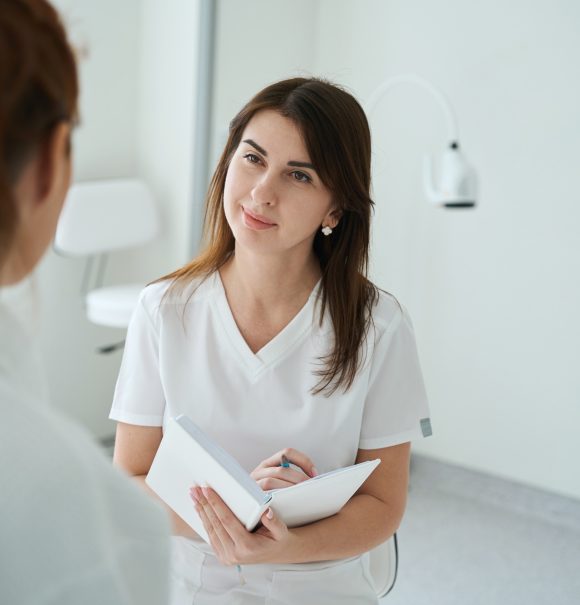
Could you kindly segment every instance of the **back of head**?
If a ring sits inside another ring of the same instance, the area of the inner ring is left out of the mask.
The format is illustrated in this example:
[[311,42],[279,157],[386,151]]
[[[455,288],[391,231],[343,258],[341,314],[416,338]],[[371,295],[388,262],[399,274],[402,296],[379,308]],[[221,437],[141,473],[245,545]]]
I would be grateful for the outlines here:
[[9,251],[19,218],[14,192],[14,188],[23,169],[48,140],[53,129],[61,122],[76,120],[78,85],[75,59],[57,12],[46,0],[0,0],[0,269]]

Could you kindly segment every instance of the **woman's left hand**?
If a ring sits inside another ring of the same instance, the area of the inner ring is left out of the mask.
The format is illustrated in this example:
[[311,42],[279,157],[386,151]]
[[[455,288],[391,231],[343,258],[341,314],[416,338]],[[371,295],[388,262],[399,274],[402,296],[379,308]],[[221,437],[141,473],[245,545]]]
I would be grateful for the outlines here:
[[276,515],[272,509],[267,509],[261,518],[262,526],[253,532],[249,532],[214,490],[206,487],[191,487],[190,495],[195,505],[196,510],[203,523],[216,556],[224,565],[251,564],[269,562],[274,562],[279,554],[287,550],[291,536],[289,529]]

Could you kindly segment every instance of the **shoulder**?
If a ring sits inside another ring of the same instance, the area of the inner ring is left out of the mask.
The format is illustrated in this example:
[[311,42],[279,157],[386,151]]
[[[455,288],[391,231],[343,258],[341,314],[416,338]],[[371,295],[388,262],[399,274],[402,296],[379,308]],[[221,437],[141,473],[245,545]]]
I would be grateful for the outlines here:
[[7,308],[0,305],[0,378],[0,402],[7,401],[13,398],[45,403],[48,399],[48,389],[41,357],[35,339],[20,319]]
[[15,367],[26,364],[28,352],[34,345],[31,335],[26,329],[24,325],[17,317],[10,308],[4,305],[0,304],[0,341],[2,345],[0,348],[0,374],[8,373]]
[[376,350],[386,350],[394,346],[403,347],[412,346],[415,341],[415,330],[408,310],[395,296],[379,289],[379,295],[372,311],[372,319],[369,329],[369,344]]
[[[155,502],[143,496],[141,491],[114,467],[88,431],[50,405],[39,407],[23,401],[13,401],[14,405],[3,409],[4,419],[0,432],[3,446],[10,445],[10,462],[5,459],[1,465],[3,478],[12,483],[13,489],[7,491],[17,500],[24,501],[29,497],[34,501],[34,491],[39,483],[46,485],[45,502],[54,504],[75,513],[82,509],[87,519],[95,512],[94,524],[99,518],[98,506],[102,505],[112,512],[110,521],[127,517],[133,512],[163,526],[163,516]],[[46,477],[50,477],[50,483],[46,484]],[[157,525],[157,531],[164,530]],[[94,500],[98,493],[98,501]]]
[[153,320],[157,320],[169,311],[179,309],[183,310],[187,305],[206,301],[212,294],[216,278],[214,273],[205,278],[197,278],[188,281],[164,280],[150,284],[143,289],[139,297],[138,308],[143,311]]
[[408,319],[408,313],[406,309],[398,299],[393,295],[383,290],[377,288],[378,295],[371,313],[372,323],[377,333],[381,335],[387,332],[391,332],[397,329],[400,324]]

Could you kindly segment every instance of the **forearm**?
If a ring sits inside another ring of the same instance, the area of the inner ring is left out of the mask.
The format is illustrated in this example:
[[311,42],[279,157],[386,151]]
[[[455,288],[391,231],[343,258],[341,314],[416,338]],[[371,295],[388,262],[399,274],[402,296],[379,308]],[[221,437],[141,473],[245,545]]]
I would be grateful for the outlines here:
[[169,508],[145,482],[146,475],[132,476],[143,488],[150,496],[159,502],[161,502],[168,512],[172,523],[172,534],[178,536],[190,538],[199,538],[198,534],[170,508]]
[[289,545],[285,552],[280,553],[280,559],[272,562],[281,563],[297,563],[341,559],[358,555],[371,549],[391,537],[398,527],[403,513],[394,510],[376,497],[366,494],[361,494],[353,497],[338,514],[308,525],[291,529]]

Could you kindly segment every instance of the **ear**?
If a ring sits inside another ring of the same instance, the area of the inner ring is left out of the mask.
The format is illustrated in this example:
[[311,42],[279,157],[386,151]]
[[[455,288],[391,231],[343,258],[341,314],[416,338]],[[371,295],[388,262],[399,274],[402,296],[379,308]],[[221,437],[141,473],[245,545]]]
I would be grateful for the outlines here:
[[70,164],[70,125],[66,122],[60,122],[54,127],[46,140],[42,144],[37,156],[37,185],[36,198],[38,203],[42,203],[51,197],[55,189],[61,189],[63,179],[68,179]]
[[337,226],[343,214],[343,211],[339,209],[333,209],[325,216],[324,224],[327,225],[333,229]]

